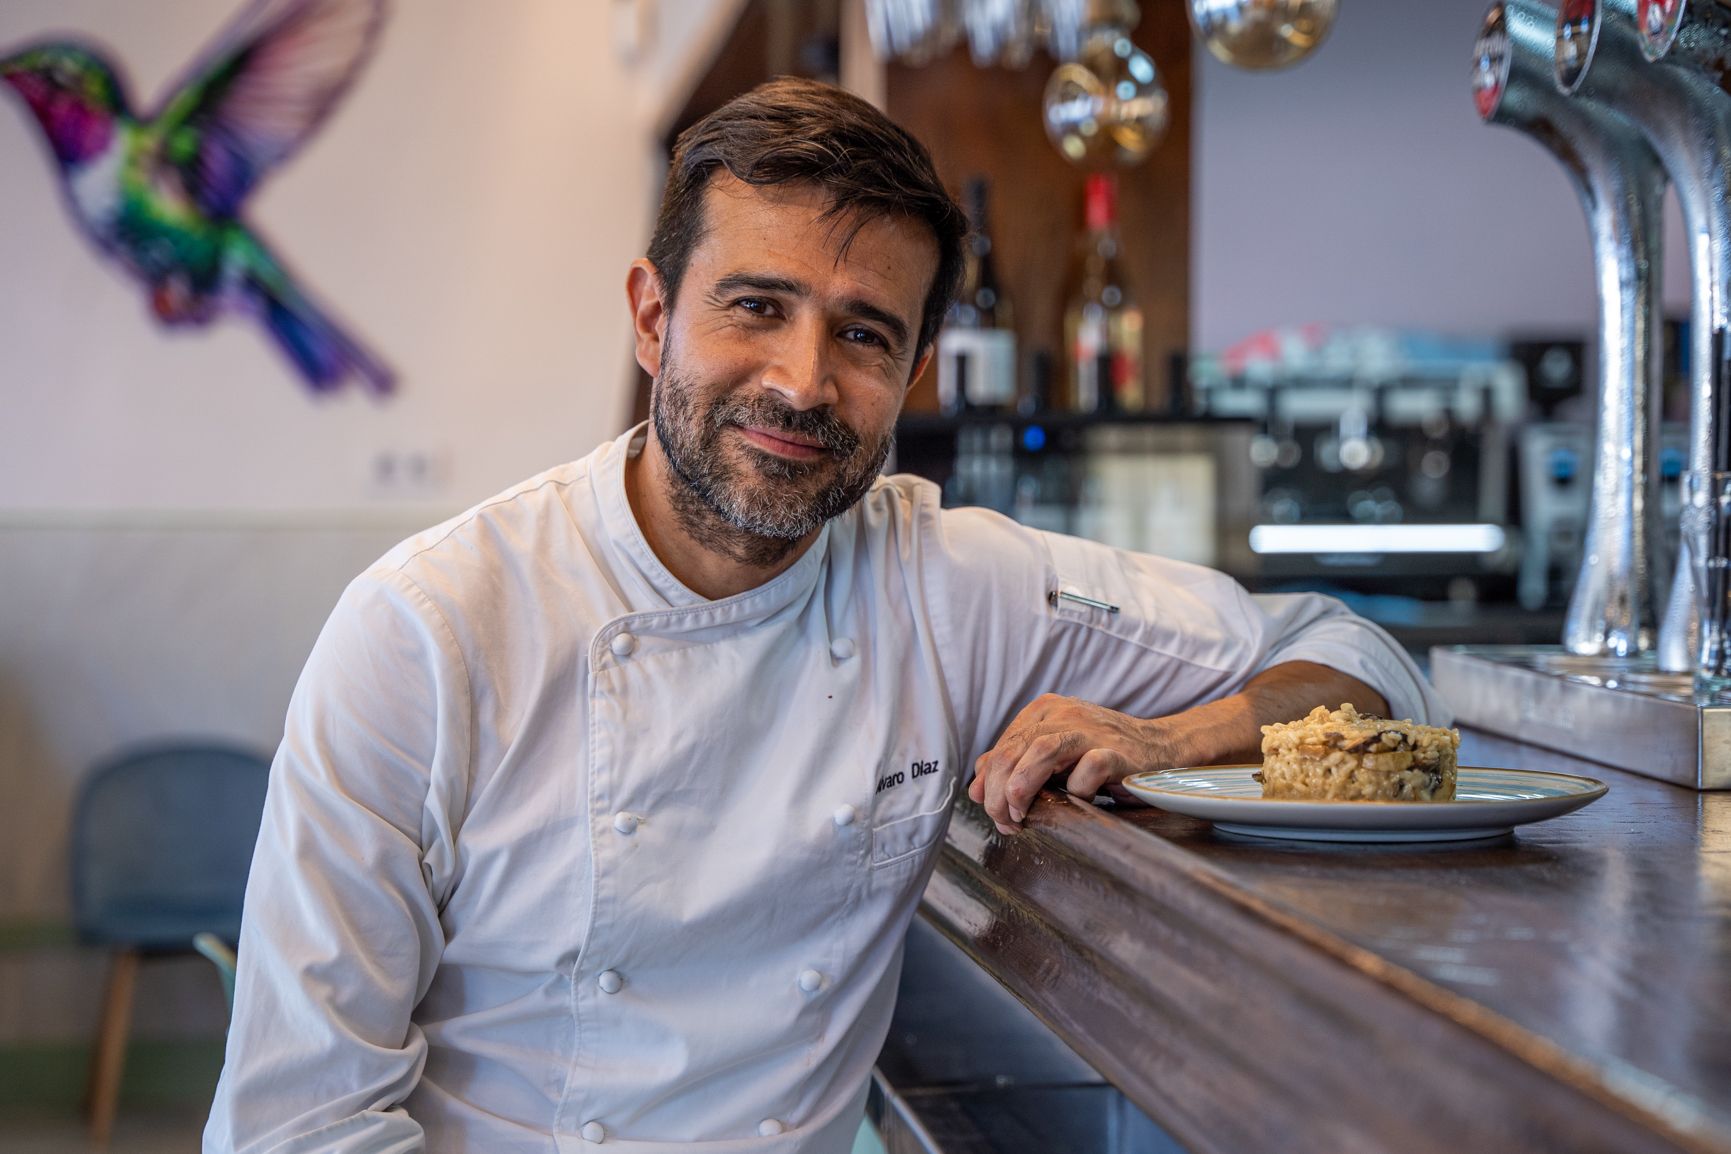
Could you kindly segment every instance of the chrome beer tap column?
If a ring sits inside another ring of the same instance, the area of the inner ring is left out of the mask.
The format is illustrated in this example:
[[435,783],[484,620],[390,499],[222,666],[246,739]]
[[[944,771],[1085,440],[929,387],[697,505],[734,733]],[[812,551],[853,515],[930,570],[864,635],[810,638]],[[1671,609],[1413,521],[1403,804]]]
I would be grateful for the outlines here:
[[[1715,224],[1723,226],[1728,213],[1727,158],[1722,141],[1723,127],[1731,117],[1731,14],[1718,0],[1638,0],[1636,25],[1645,57],[1662,73],[1682,75],[1698,94],[1697,116],[1705,123],[1700,136],[1706,137],[1708,124],[1722,131],[1712,170],[1703,173],[1704,186],[1698,193]],[[1731,288],[1726,278],[1725,228],[1708,235],[1719,242],[1714,277],[1694,276],[1689,468],[1698,472],[1731,470],[1731,423],[1727,413],[1731,340],[1727,328]],[[1690,545],[1685,534],[1661,629],[1659,663],[1664,670],[1679,671],[1695,668],[1699,653],[1699,609],[1689,557]],[[1700,229],[1688,221],[1689,201],[1682,201],[1691,239],[1701,237]]]
[[1523,132],[1550,151],[1567,171],[1589,223],[1598,293],[1599,323],[1597,454],[1582,564],[1565,620],[1563,644],[1572,654],[1625,657],[1652,650],[1656,641],[1658,596],[1653,566],[1661,531],[1658,516],[1656,424],[1661,368],[1659,285],[1662,242],[1660,215],[1666,183],[1663,167],[1639,130],[1609,106],[1559,93],[1554,80],[1555,8],[1535,0],[1500,0],[1489,7],[1474,52],[1473,95],[1481,119]]
[[[1731,166],[1731,104],[1715,84],[1699,73],[1683,68],[1652,64],[1645,57],[1637,28],[1638,0],[1564,0],[1556,27],[1556,77],[1563,90],[1617,107],[1646,136],[1677,189],[1691,256],[1692,303],[1689,358],[1692,396],[1691,469],[1711,469],[1715,431],[1714,407],[1724,400],[1724,364],[1720,358],[1731,321],[1727,292],[1731,285],[1731,205],[1726,202],[1727,169]],[[1679,559],[1660,629],[1657,659],[1661,668],[1673,672],[1691,671],[1696,664],[1694,590],[1685,557]]]

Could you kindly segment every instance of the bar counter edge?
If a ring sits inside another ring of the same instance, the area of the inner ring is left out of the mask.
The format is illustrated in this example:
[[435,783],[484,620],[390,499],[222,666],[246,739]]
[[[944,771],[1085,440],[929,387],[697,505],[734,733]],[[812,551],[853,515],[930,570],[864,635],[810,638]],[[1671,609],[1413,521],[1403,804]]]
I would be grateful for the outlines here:
[[[1606,869],[1582,868],[1596,851],[1619,852],[1592,828],[1557,837],[1538,826],[1492,845],[1430,856],[1409,847],[1248,846],[1211,834],[1205,823],[1152,810],[1105,808],[1047,789],[1018,836],[1003,838],[978,806],[960,803],[924,899],[922,914],[1130,1099],[1195,1152],[1524,1150],[1561,1152],[1730,1151],[1731,1033],[1722,1007],[1701,1007],[1708,1019],[1679,1022],[1679,1037],[1641,1025],[1641,1045],[1619,1045],[1619,1031],[1572,1025],[1577,999],[1642,1005],[1641,981],[1581,947],[1600,931],[1593,907]],[[1526,747],[1483,736],[1477,747],[1532,766],[1535,757],[1568,772],[1595,771],[1628,806],[1653,802],[1678,812],[1649,858],[1674,859],[1690,841],[1686,811],[1719,804],[1684,790]],[[1731,941],[1731,909],[1711,887],[1695,903],[1657,911],[1663,922],[1713,920]],[[1677,1073],[1642,1061],[1643,1045],[1665,1055],[1680,1046],[1691,1055]],[[1603,822],[1628,839],[1652,825],[1605,812]],[[1443,897],[1444,918],[1425,911],[1430,889]],[[1696,857],[1711,824],[1697,817]],[[1526,983],[1538,983],[1541,996],[1522,1001]],[[1566,880],[1590,874],[1589,889]],[[1649,901],[1635,920],[1655,917]]]

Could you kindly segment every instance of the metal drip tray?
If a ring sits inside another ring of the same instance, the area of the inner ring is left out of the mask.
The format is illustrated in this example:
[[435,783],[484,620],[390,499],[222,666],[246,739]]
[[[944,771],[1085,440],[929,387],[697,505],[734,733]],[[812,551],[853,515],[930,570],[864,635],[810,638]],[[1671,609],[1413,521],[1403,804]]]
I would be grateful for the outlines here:
[[1638,658],[1588,657],[1565,652],[1523,647],[1495,647],[1471,651],[1480,654],[1512,654],[1515,664],[1526,664],[1535,669],[1609,688],[1630,687],[1652,695],[1670,697],[1680,701],[1693,701],[1692,678],[1686,674],[1668,673],[1657,670],[1650,655]]
[[1431,680],[1457,713],[1457,721],[1520,741],[1697,789],[1731,789],[1731,697],[1697,700],[1689,676],[1659,672],[1651,658],[1593,658],[1571,654],[1556,646],[1466,646],[1432,649]]

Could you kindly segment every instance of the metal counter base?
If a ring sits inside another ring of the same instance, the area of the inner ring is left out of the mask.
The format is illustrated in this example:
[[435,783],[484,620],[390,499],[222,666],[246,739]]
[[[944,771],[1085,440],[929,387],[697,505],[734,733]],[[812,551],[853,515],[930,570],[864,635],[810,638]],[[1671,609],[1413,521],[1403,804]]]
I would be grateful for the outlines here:
[[1650,657],[1634,659],[1580,657],[1555,646],[1458,646],[1431,650],[1431,677],[1438,690],[1457,713],[1457,722],[1508,735],[1533,745],[1700,790],[1731,788],[1731,700],[1695,701],[1688,676],[1659,673]]
[[889,1154],[1050,1154],[1054,1151],[1086,1151],[1090,1154],[1151,1154],[1157,1150],[1183,1154],[1159,1130],[1110,1086],[1043,1087],[1003,1090],[896,1090],[879,1074],[875,1075],[867,1113]]
[[1045,1026],[1003,986],[921,917],[910,928],[896,1012],[875,1072],[866,1113],[889,1154],[1041,1154],[1070,1150],[1102,1154],[1185,1154],[1184,1149]]

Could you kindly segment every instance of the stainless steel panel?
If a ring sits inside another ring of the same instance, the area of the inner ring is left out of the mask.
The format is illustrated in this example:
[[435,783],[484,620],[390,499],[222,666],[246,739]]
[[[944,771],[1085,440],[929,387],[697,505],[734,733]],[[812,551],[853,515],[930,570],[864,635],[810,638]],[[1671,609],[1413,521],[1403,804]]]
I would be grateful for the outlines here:
[[1456,712],[1458,722],[1647,776],[1702,790],[1731,788],[1731,700],[1696,701],[1688,676],[1660,672],[1651,657],[1629,659],[1580,657],[1558,647],[1486,646],[1438,648],[1431,652],[1431,680]]

